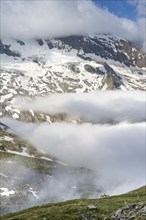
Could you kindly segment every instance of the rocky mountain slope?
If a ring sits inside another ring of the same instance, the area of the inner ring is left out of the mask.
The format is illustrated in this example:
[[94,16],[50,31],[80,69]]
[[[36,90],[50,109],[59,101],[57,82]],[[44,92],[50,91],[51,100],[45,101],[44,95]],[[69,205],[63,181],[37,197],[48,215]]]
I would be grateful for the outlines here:
[[4,216],[2,220],[8,219],[11,220],[18,219],[23,220],[27,219],[30,220],[34,220],[32,219],[38,220],[42,219],[49,220],[55,219],[56,220],[93,220],[97,219],[104,220],[127,220],[125,219],[134,220],[144,220],[146,216],[146,187],[141,188],[123,195],[115,196],[109,197],[111,196],[103,195],[102,198],[91,200],[87,199],[68,201],[54,204],[50,204],[42,206],[35,207],[16,213]]
[[[133,44],[123,39],[107,34],[102,34],[98,35],[74,36],[52,39],[23,40],[0,40],[0,60],[1,64],[0,71],[0,98],[0,117],[11,117],[14,119],[27,122],[48,122],[46,123],[63,122],[76,123],[89,122],[81,117],[77,117],[62,113],[47,114],[30,109],[25,111],[20,109],[14,102],[14,98],[18,96],[25,97],[30,100],[34,99],[37,96],[45,96],[54,93],[84,93],[93,92],[99,90],[145,90],[146,75],[145,70],[146,66],[145,62],[146,56],[140,49]],[[91,196],[96,197],[104,193],[104,189],[97,187],[93,180],[98,177],[93,171],[82,168],[73,168],[65,164],[52,156],[38,150],[25,140],[23,140],[15,134],[7,125],[0,123],[0,154],[1,164],[0,183],[0,193],[2,201],[1,210],[1,214],[13,212],[36,205],[52,202]],[[90,210],[86,213],[87,206],[93,201],[90,201],[84,204],[84,201],[78,201],[83,209],[76,207],[76,202],[71,203],[71,209],[67,202],[55,206],[58,208],[67,204],[67,210],[65,205],[65,218],[75,206],[75,217],[71,219],[90,219]],[[44,219],[50,219],[54,212],[50,211],[49,218],[44,213]],[[55,219],[66,219],[61,215]],[[95,209],[92,214],[97,218]],[[112,208],[110,214],[117,210]],[[25,219],[33,219],[31,215]],[[92,202],[97,208],[97,203]],[[76,213],[78,209],[80,214]],[[40,216],[36,215],[39,220]],[[110,200],[102,200],[107,202]],[[51,204],[48,209],[53,206]]]
[[64,169],[65,167],[62,163],[56,160],[51,156],[37,150],[33,146],[12,133],[8,127],[1,123],[0,138],[0,165],[1,169],[0,176],[0,183],[1,207],[1,214],[11,212],[11,210],[19,210],[26,207],[30,207],[30,200],[33,205],[35,202],[35,200],[39,200],[38,191],[43,182],[47,178],[52,178],[53,173],[53,169]]
[[[94,194],[99,194],[103,191],[97,188],[92,182],[94,178],[95,174],[90,170],[82,168],[74,168],[69,166],[56,158],[38,150],[26,141],[21,139],[16,135],[4,124],[0,123],[0,168],[1,166],[0,175],[0,189],[1,205],[0,214],[2,215],[7,213],[14,212],[39,204],[43,204],[49,202],[61,201],[65,199],[78,198],[82,196],[87,193],[91,195],[94,191]],[[57,192],[53,191],[55,186],[56,191]],[[87,179],[87,176],[91,178]]]
[[27,112],[27,117],[21,115],[19,111],[12,103],[13,98],[18,95],[25,96],[32,98],[39,95],[43,96],[47,94],[56,93],[77,93],[90,92],[100,90],[111,90],[115,89],[126,90],[145,90],[145,78],[146,56],[140,49],[133,44],[123,39],[110,35],[107,34],[103,35],[74,36],[45,40],[40,39],[28,41],[12,40],[4,40],[0,41],[1,65],[1,115],[4,116],[10,116],[16,119],[23,118],[30,118],[30,121],[39,120],[44,117],[39,114],[34,117],[32,112]]

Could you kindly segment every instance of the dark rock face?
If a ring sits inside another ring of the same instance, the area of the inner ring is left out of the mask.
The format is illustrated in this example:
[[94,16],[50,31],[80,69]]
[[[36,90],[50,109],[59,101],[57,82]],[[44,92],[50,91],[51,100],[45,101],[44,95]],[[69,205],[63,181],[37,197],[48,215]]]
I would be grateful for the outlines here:
[[[132,43],[128,41],[124,40],[108,34],[102,34],[104,35],[87,36],[89,35],[83,36],[70,36],[44,40],[42,39],[36,39],[37,43],[41,46],[43,46],[46,42],[47,44],[49,49],[57,48],[58,50],[65,49],[66,51],[70,51],[73,49],[77,50],[77,56],[85,60],[93,60],[90,55],[95,55],[105,59],[110,59],[124,64],[129,67],[130,66],[146,67],[146,54],[145,54],[137,47]],[[1,54],[5,53],[9,56],[20,57],[19,53],[11,50],[11,45],[6,45],[1,42],[3,41],[0,41],[0,52]],[[26,44],[22,41],[17,39],[17,43],[19,43],[22,47]]]
[[20,53],[13,51],[10,49],[11,45],[7,45],[3,44],[1,40],[0,41],[0,54],[5,54],[9,56],[17,57],[21,57]]
[[0,122],[0,131],[5,131],[9,129],[10,128],[6,125]]
[[78,65],[74,63],[70,63],[69,66],[70,70],[71,70],[75,73],[80,73],[80,69],[76,66]]
[[42,46],[43,46],[44,43],[42,39],[38,39],[36,40],[39,45]]
[[53,49],[54,48],[53,44],[49,41],[47,41],[47,46],[48,44],[49,49]]
[[120,209],[115,212],[111,219],[114,220],[123,220],[127,219],[129,220],[144,219],[144,216],[146,216],[146,205],[145,207],[142,201],[141,203],[135,204],[125,207],[124,207]]
[[98,68],[94,68],[93,66],[89,65],[88,64],[84,65],[85,70],[90,73],[93,74],[91,73],[95,74],[96,73],[98,75],[103,75],[105,76],[103,80],[103,87],[105,83],[107,85],[107,89],[111,90],[115,88],[119,89],[118,88],[122,85],[122,80],[120,76],[106,63],[103,63],[104,71],[102,69]]
[[86,64],[84,67],[86,71],[90,72],[91,73],[96,73],[96,69],[90,65]]
[[96,68],[96,73],[99,75],[105,75],[105,72],[99,68]]
[[124,64],[127,66],[133,66],[135,65],[139,67],[143,67],[146,66],[146,55],[137,47],[132,43],[128,41],[116,38],[111,35],[104,35],[105,37],[107,36],[107,39],[103,37],[98,37],[98,35],[93,37],[87,36],[74,36],[58,38],[55,39],[64,42],[62,43],[68,45],[74,49],[76,49],[80,52],[81,48],[86,56],[78,54],[81,58],[88,59],[92,59],[87,57],[88,54],[94,54],[103,58],[107,59],[111,59],[115,61],[119,61],[119,62]]
[[25,44],[23,41],[17,40],[17,43],[21,45],[22,46],[26,45]]
[[112,77],[113,79],[113,84],[115,88],[119,88],[122,83],[122,81],[121,77],[117,75],[113,69],[107,64],[105,62],[104,67],[107,72],[107,75]]
[[143,53],[140,48],[137,47],[132,43],[128,41],[120,40],[120,44],[118,48],[119,49],[123,52],[121,53],[126,53],[128,55],[129,59],[129,61],[134,63],[134,65],[137,65],[139,67],[146,67],[146,54]]
[[85,44],[84,46],[85,43],[83,39],[85,38],[82,36],[68,36],[70,37],[66,37],[56,38],[56,40],[60,40],[61,41],[65,44],[70,46],[74,49],[80,50],[80,49],[84,48]]

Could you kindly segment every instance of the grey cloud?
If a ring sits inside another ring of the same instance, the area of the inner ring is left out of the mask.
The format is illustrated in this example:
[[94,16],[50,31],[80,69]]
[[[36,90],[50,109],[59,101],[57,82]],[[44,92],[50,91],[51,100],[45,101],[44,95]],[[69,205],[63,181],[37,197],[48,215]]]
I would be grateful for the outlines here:
[[124,18],[120,18],[106,10],[100,8],[94,4],[91,0],[85,1],[72,1],[74,0],[66,1],[23,1],[14,1],[9,0],[1,2],[1,34],[2,38],[4,37],[23,38],[45,38],[59,36],[74,35],[78,35],[92,33],[111,33],[127,39],[133,41],[139,42],[140,43],[144,42],[144,34],[145,20],[144,18],[140,18],[135,22],[129,19]]
[[[13,105],[22,110],[27,110],[32,109],[30,110],[38,111],[50,114],[61,113],[65,113],[79,117],[85,121],[89,121],[93,123],[117,123],[122,121],[137,122],[146,121],[145,108],[145,92],[139,91],[134,91],[130,92],[124,91],[103,91],[101,92],[99,91],[94,93],[72,94],[54,94],[44,97],[37,97],[29,102],[27,98],[18,97],[13,101]],[[21,105],[18,104],[21,103]]]
[[97,171],[98,177],[95,182],[98,186],[102,186],[108,193],[112,193],[117,190],[117,187],[121,187],[119,193],[126,191],[126,190],[138,187],[144,184],[145,178],[145,123],[134,123],[136,124],[123,123],[111,126],[107,125],[100,125],[84,124],[78,125],[66,123],[58,123],[50,124],[46,123],[36,124],[27,124],[8,119],[4,119],[2,121],[14,129],[15,133],[28,140],[36,147],[53,155],[71,166],[80,167],[84,167]]
[[[50,113],[67,112],[74,115],[84,116],[85,118],[90,119],[91,123],[74,124],[68,123],[57,123],[49,124],[48,122],[40,123],[26,123],[15,120],[4,118],[1,121],[10,127],[12,131],[21,137],[27,140],[37,148],[55,156],[60,160],[74,167],[85,167],[95,171],[97,175],[94,180],[94,185],[98,188],[109,194],[122,193],[141,186],[145,184],[145,130],[146,126],[145,119],[145,92],[139,91],[126,92],[118,91],[110,91],[106,92],[99,92],[88,94],[56,94],[45,97],[39,97],[29,103],[21,98],[16,100],[13,104],[21,103],[23,109],[32,109],[38,111]],[[64,191],[64,187],[68,187],[72,181],[72,176],[61,176],[59,175],[55,181],[60,181],[56,189]],[[59,199],[62,199],[64,195],[66,199],[74,198],[74,191],[70,190],[68,195],[61,194]],[[42,187],[41,195],[43,198],[48,185],[46,182],[46,186]],[[97,124],[103,122],[107,123],[110,120],[119,122],[116,124]],[[74,179],[77,185],[80,178]],[[55,195],[51,194],[53,198],[57,196],[57,190]],[[57,184],[57,182],[52,182],[52,184]],[[50,182],[50,189],[52,186]]]

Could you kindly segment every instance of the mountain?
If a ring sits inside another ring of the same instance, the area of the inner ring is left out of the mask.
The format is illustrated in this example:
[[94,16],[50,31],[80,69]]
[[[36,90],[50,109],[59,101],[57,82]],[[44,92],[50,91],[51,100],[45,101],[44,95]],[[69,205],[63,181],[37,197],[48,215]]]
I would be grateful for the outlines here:
[[68,201],[60,203],[52,204],[45,205],[31,208],[17,213],[7,215],[2,217],[2,220],[6,219],[11,220],[17,219],[22,220],[28,219],[29,220],[38,220],[42,219],[49,220],[55,219],[56,220],[63,220],[61,219],[70,220],[93,220],[97,219],[104,220],[127,220],[125,219],[132,220],[144,220],[146,215],[146,201],[145,199],[146,187],[143,187],[128,193],[122,195],[109,197],[108,195],[103,195],[101,198],[93,200],[94,199],[84,199]]
[[[98,56],[104,59],[108,60],[108,59],[116,61],[125,64],[126,66],[130,66],[145,67],[146,58],[144,53],[136,46],[132,43],[128,41],[109,34],[100,34],[96,35],[76,36],[63,37],[45,40],[39,39],[35,40],[40,48],[40,55],[43,51],[47,49],[46,44],[49,50],[55,49],[62,50],[69,52],[73,50],[77,50],[75,52],[77,56],[85,60],[91,60],[93,59],[98,60]],[[19,59],[19,58],[23,59],[28,58],[24,55],[25,53],[25,46],[29,50],[28,46],[28,42],[25,42],[18,40],[14,41],[10,41],[6,44],[0,41],[1,49],[1,54],[6,54],[7,56],[11,56]],[[34,49],[35,44],[36,43],[32,41],[34,45],[30,47]],[[37,54],[31,54],[32,56]],[[34,62],[38,62],[35,59]],[[23,53],[22,49],[23,47]],[[47,54],[49,53],[44,53]]]
[[[14,212],[37,205],[43,204],[49,202],[63,201],[64,200],[74,198],[78,198],[82,197],[87,194],[92,195],[92,194],[97,195],[101,194],[102,190],[102,186],[100,189],[95,186],[93,182],[96,177],[94,172],[85,168],[77,167],[76,168],[69,166],[56,158],[44,152],[39,151],[33,146],[25,140],[24,140],[13,133],[9,127],[2,123],[0,123],[0,165],[1,169],[0,174],[0,188],[1,204],[0,215]],[[53,190],[55,185],[55,191]]]
[[10,116],[16,119],[27,121],[38,121],[47,120],[45,115],[39,114],[32,112],[20,112],[12,103],[13,98],[18,95],[23,96],[28,96],[32,98],[36,96],[42,96],[54,93],[77,93],[90,92],[100,90],[145,90],[145,79],[146,55],[136,46],[130,42],[112,35],[106,34],[101,34],[97,35],[74,36],[51,39],[23,40],[0,40],[1,66],[1,100],[2,108],[0,114],[4,116]]
[[37,150],[32,145],[18,137],[17,135],[13,134],[7,126],[1,123],[0,124],[1,128],[0,133],[0,165],[1,169],[0,176],[0,185],[1,205],[0,214],[8,213],[14,211],[20,210],[23,208],[29,207],[36,203],[39,199],[39,195],[38,191],[43,184],[46,179],[53,178],[53,169],[58,169],[63,170],[65,169],[65,165],[56,159],[51,156]]
[[[14,39],[1,40],[0,45],[1,65],[0,69],[1,79],[1,88],[0,92],[1,98],[1,102],[0,117],[9,117],[24,122],[34,122],[38,123],[45,122],[50,124],[56,122],[65,122],[78,124],[87,122],[92,123],[83,117],[77,117],[73,115],[69,115],[63,112],[50,114],[29,110],[21,110],[14,102],[15,97],[20,96],[32,100],[37,96],[44,96],[56,93],[86,93],[101,90],[145,90],[145,86],[146,54],[131,42],[125,40],[109,34],[101,34],[97,35],[73,36],[50,39],[34,39],[30,40]],[[18,211],[36,205],[41,205],[48,202],[55,202],[73,199],[91,197],[97,198],[104,193],[103,186],[98,187],[95,180],[98,180],[98,173],[81,167],[71,167],[53,156],[38,150],[34,146],[18,136],[10,127],[1,120],[0,125],[0,152],[1,164],[0,193],[2,202],[1,209],[1,215]],[[90,212],[97,217],[98,213],[94,210],[87,211],[88,207],[92,202],[98,208],[98,202],[105,202],[105,206],[109,202],[109,198],[97,200],[82,200],[41,207],[38,212],[46,207],[51,214],[47,218],[48,212],[45,210],[41,217],[37,213],[36,207],[36,219],[53,219],[53,210],[59,209],[63,207],[63,213],[55,219],[69,219],[68,214],[72,209],[77,218],[73,217],[71,219],[90,219]],[[110,210],[110,214],[120,207],[124,207],[123,197],[117,197],[116,202],[120,200],[120,204]],[[33,219],[31,215],[24,211],[22,215],[22,219]],[[106,206],[104,210],[96,208],[103,216],[106,211]],[[19,217],[3,217],[13,219],[20,219]],[[77,205],[81,202],[81,207]],[[139,210],[144,210],[142,206]],[[99,219],[103,218],[99,214]],[[136,200],[137,203],[142,200]]]

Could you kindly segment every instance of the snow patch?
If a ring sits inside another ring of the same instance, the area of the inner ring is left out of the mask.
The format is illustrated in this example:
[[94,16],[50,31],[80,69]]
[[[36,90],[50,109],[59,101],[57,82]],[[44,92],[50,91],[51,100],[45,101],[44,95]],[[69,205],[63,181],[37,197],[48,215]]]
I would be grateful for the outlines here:
[[16,113],[15,113],[11,116],[15,119],[18,119],[19,117],[20,116]]
[[36,191],[33,191],[32,187],[31,189],[30,187],[28,191],[32,193],[32,194],[35,198],[39,199],[39,198]]
[[3,136],[5,137],[0,137],[0,140],[10,141],[14,141],[12,140],[14,139],[8,136]]
[[52,159],[45,157],[41,157],[40,159],[51,161],[54,161]]
[[8,190],[8,188],[0,188],[0,190],[4,191],[1,193],[0,194],[2,196],[9,196],[14,194],[16,193],[12,190]]

